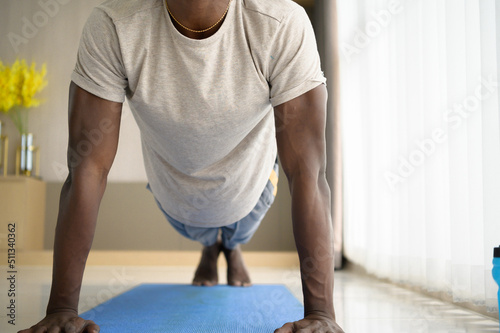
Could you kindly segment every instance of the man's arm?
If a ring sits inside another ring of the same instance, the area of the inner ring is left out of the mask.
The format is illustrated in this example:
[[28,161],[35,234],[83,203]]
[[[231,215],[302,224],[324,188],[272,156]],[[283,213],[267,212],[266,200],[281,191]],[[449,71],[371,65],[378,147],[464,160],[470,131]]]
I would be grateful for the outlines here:
[[43,332],[50,327],[57,327],[64,332],[98,332],[99,328],[95,323],[78,318],[78,306],[80,290],[87,257],[91,247],[95,230],[98,210],[106,185],[107,177],[117,150],[122,104],[105,100],[91,94],[71,83],[69,98],[69,129],[68,162],[69,174],[62,188],[54,246],[54,260],[51,292],[46,317],[36,325],[20,333]]
[[326,160],[326,146],[325,135],[327,91],[323,84],[316,88],[288,102],[281,104],[275,108],[276,133],[280,162],[288,179],[292,200],[292,215],[294,235],[300,262],[305,311],[303,320],[292,323],[287,323],[275,333],[302,332],[329,332],[339,333],[344,331],[336,324],[333,302],[333,283],[334,273],[332,225],[330,207],[330,190],[325,176]]

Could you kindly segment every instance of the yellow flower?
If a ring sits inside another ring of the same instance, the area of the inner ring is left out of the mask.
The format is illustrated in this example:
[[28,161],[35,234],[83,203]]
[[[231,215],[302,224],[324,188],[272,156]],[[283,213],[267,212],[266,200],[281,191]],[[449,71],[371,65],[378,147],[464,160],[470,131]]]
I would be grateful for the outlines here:
[[0,111],[9,114],[20,132],[26,130],[27,124],[27,116],[20,116],[20,109],[27,109],[38,106],[41,102],[39,99],[35,98],[36,93],[42,90],[47,84],[45,78],[47,65],[43,64],[41,70],[37,72],[35,61],[29,67],[24,60],[16,60],[10,67],[4,65],[0,60]]
[[46,70],[45,63],[40,71],[36,71],[36,63],[33,62],[29,68],[25,60],[16,60],[11,67],[5,66],[0,60],[0,111],[7,112],[12,108],[16,106],[21,106],[25,108],[31,108],[39,105],[41,101],[34,97],[36,93],[42,90],[47,85],[47,81],[45,80]]

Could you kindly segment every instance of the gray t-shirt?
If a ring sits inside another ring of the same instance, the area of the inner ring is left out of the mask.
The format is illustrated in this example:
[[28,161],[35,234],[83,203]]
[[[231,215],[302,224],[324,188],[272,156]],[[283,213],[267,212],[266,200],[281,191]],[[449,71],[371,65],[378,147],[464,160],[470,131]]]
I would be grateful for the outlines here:
[[81,39],[76,66],[71,78],[78,86],[99,97],[116,102],[123,102],[126,96],[140,130],[145,168],[152,192],[164,210],[172,217],[188,225],[214,227],[231,224],[246,216],[256,204],[271,173],[277,152],[275,135],[273,107],[297,97],[326,81],[321,70],[314,33],[310,22],[303,8],[290,0],[233,0],[223,24],[213,36],[200,40],[187,38],[174,27],[162,0],[107,0],[93,11],[86,24]]

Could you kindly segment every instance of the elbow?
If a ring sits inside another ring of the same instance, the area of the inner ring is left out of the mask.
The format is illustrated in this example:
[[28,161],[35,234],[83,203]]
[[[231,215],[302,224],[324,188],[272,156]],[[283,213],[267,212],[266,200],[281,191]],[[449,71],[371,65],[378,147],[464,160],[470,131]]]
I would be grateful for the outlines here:
[[83,184],[81,183],[87,184],[91,183],[101,185],[99,186],[105,187],[107,183],[107,180],[110,169],[104,166],[97,164],[88,162],[84,162],[77,165],[73,165],[69,164],[69,173],[66,182],[68,185]]
[[326,174],[326,166],[322,163],[320,164],[308,162],[310,163],[305,163],[297,164],[290,166],[281,165],[286,176],[291,189],[295,186],[293,185],[298,183],[305,184],[309,184],[309,186],[318,187],[316,186],[323,187],[327,183]]
[[297,179],[316,179],[320,182],[324,178],[326,181],[326,156],[322,154],[316,154],[313,156],[309,155],[301,156],[296,156],[296,158],[290,159],[285,158],[281,160],[281,165],[286,176],[289,182],[291,182]]

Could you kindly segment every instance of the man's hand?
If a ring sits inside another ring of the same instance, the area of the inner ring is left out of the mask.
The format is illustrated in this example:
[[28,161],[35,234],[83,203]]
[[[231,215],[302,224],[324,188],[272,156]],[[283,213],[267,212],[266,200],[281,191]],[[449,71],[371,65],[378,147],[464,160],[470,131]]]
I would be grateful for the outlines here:
[[48,315],[37,324],[28,329],[19,331],[18,333],[39,333],[54,332],[77,333],[98,333],[100,330],[99,326],[90,320],[85,320],[77,315],[76,313],[69,311],[67,312],[59,312]]
[[296,332],[307,333],[345,333],[336,322],[330,318],[318,315],[308,315],[303,319],[299,321],[287,323],[280,328],[274,331],[274,333],[292,333]]
[[345,333],[336,322],[332,319],[324,316],[318,315],[308,315],[303,319],[299,321],[287,323],[280,328],[274,331],[274,333],[293,333],[297,332],[306,333]]

